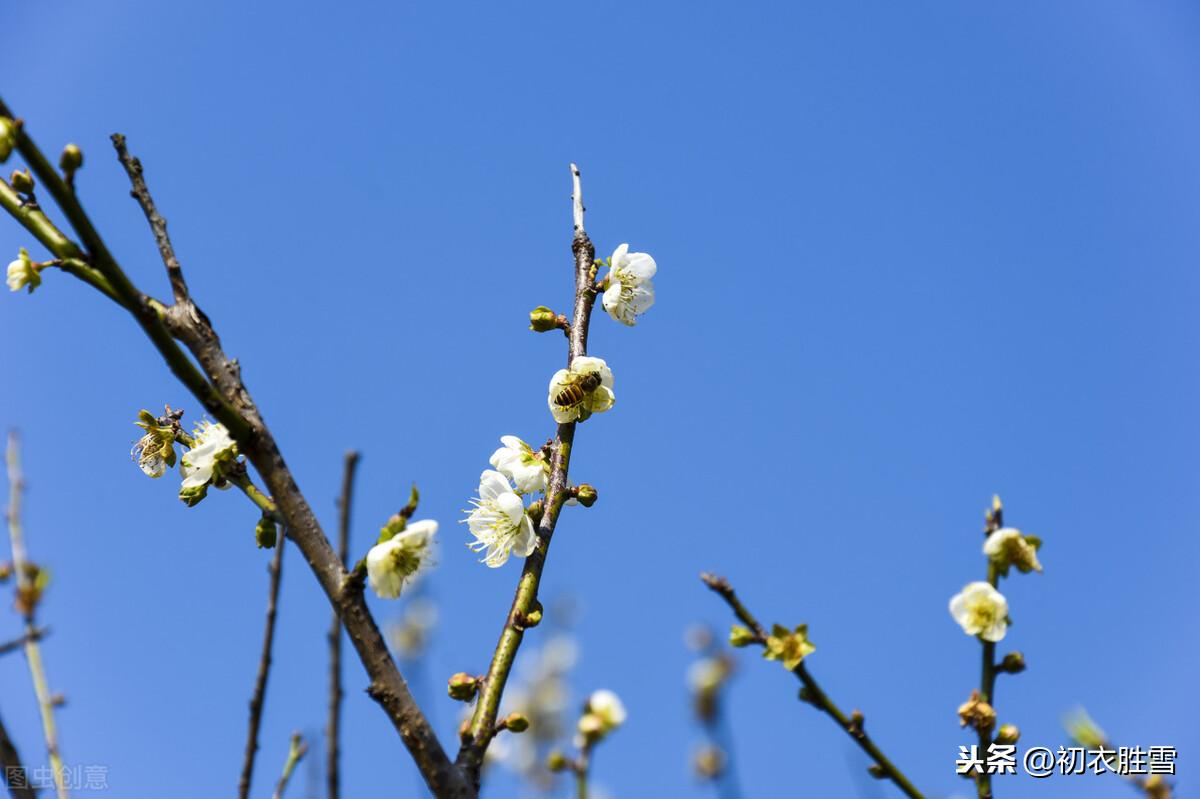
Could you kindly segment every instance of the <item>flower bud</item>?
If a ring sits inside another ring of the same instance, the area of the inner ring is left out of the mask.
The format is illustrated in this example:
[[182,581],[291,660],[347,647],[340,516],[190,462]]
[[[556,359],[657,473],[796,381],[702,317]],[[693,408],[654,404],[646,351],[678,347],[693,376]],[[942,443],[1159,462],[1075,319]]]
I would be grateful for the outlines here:
[[23,194],[31,194],[36,186],[31,173],[27,169],[23,171],[15,170],[10,174],[10,182],[14,191]]
[[755,636],[748,628],[738,625],[733,625],[730,632],[729,641],[730,645],[737,648],[743,648],[755,642]]
[[80,148],[74,143],[69,143],[64,148],[61,154],[59,165],[63,172],[69,174],[74,172],[82,166],[83,162],[83,154]]
[[0,163],[6,162],[16,144],[18,129],[16,124],[12,119],[5,117],[0,117]]
[[530,312],[530,329],[536,332],[547,332],[556,329],[558,321],[558,316],[553,310],[545,306],[538,306]]
[[471,701],[475,696],[479,687],[479,680],[475,677],[462,672],[453,675],[448,681],[448,693],[451,698],[464,702]]
[[564,753],[559,750],[552,750],[547,757],[546,766],[548,770],[555,773],[563,771],[568,768],[568,761]]
[[999,727],[996,734],[996,743],[1004,745],[1008,745],[1015,744],[1019,740],[1020,734],[1018,727],[1012,724],[1004,724]]
[[576,498],[583,507],[590,507],[595,504],[598,497],[596,489],[589,484],[584,483],[578,486],[576,490]]
[[530,723],[528,719],[525,715],[518,712],[514,712],[507,715],[503,721],[505,728],[513,733],[521,733],[529,729]]
[[1026,667],[1025,661],[1022,653],[1018,651],[1006,654],[997,668],[998,671],[1014,674],[1024,671]]
[[878,780],[882,780],[887,778],[886,772],[879,764],[873,764],[867,768],[869,775]]
[[962,727],[970,726],[985,734],[995,726],[996,712],[988,702],[984,700],[978,690],[974,690],[967,701],[958,710]]
[[258,547],[270,549],[276,546],[278,538],[278,530],[277,525],[273,518],[268,515],[264,514],[260,518],[256,526],[255,533],[256,542]]

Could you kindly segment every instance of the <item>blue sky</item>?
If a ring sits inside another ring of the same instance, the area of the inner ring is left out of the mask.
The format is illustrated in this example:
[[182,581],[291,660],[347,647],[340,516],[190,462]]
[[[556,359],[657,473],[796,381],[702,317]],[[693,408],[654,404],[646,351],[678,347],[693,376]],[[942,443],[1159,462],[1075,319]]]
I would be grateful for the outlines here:
[[[617,408],[581,426],[572,474],[599,487],[599,504],[567,513],[553,544],[544,595],[576,595],[583,660],[573,676],[577,695],[608,686],[626,698],[630,720],[596,757],[596,780],[616,796],[707,796],[686,771],[697,734],[688,716],[684,627],[730,620],[695,577],[702,569],[727,573],[764,620],[810,624],[813,672],[845,707],[862,707],[874,736],[932,798],[967,794],[952,765],[964,736],[953,713],[978,678],[978,647],[948,617],[948,597],[984,572],[979,524],[993,491],[1005,498],[1010,523],[1043,537],[1045,573],[1005,583],[1015,623],[1002,647],[1023,649],[1031,669],[1000,684],[998,709],[1030,745],[1060,745],[1062,712],[1081,702],[1119,741],[1178,746],[1181,789],[1195,785],[1191,682],[1197,670],[1197,376],[1200,231],[1200,15],[1191,3],[1104,2],[735,4],[341,4],[11,4],[5,10],[0,89],[48,151],[74,140],[87,155],[78,189],[116,254],[143,289],[168,293],[156,252],[106,138],[120,130],[143,161],[198,300],[218,326],[311,502],[331,529],[342,451],[363,450],[353,546],[361,554],[415,479],[424,493],[421,514],[442,522],[440,565],[429,583],[442,619],[424,690],[443,738],[451,741],[457,709],[440,691],[445,675],[485,669],[519,570],[478,565],[457,520],[502,433],[538,440],[553,430],[543,391],[563,358],[562,339],[525,330],[528,308],[570,302],[569,161],[582,166],[590,230],[602,255],[624,241],[658,259],[658,304],[633,331],[597,317],[590,350],[615,368]],[[122,311],[57,273],[35,294],[3,298],[0,421],[25,433],[30,548],[56,576],[44,607],[50,679],[69,699],[60,721],[68,761],[107,765],[114,796],[208,797],[234,790],[261,628],[267,556],[253,547],[253,509],[230,493],[186,510],[168,481],[148,482],[128,460],[136,410],[166,403],[197,411]],[[796,702],[794,678],[747,652],[730,696],[744,795],[896,796],[860,777],[865,760],[827,719]],[[319,731],[324,719],[326,602],[294,550],[288,560],[255,796],[267,796],[292,730]],[[344,767],[348,796],[411,794],[408,759],[350,661]],[[0,658],[0,710],[30,760],[39,752],[36,712],[20,656]],[[999,796],[1125,797],[1127,785],[1094,776],[1021,781]],[[12,222],[0,225],[0,254],[32,243]],[[484,795],[515,796],[515,784],[500,775]],[[374,602],[383,620],[399,605]]]

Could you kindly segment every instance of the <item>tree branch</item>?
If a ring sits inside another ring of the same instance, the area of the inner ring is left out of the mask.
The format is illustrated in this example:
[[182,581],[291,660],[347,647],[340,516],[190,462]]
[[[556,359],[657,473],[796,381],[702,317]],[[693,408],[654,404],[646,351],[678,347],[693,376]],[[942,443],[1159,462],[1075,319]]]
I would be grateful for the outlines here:
[[278,781],[272,799],[282,799],[284,793],[295,768],[307,752],[308,746],[299,733],[294,733],[291,738],[289,750],[281,775]]
[[14,431],[9,432],[6,457],[10,494],[8,522],[12,551],[12,562],[18,585],[17,607],[24,619],[26,639],[24,649],[40,712],[46,747],[53,775],[57,796],[61,799],[68,797],[65,771],[58,745],[56,725],[54,717],[54,700],[50,692],[41,655],[36,626],[36,612],[42,589],[36,578],[41,569],[27,561],[20,518],[21,500],[25,485],[20,465],[18,437]]
[[34,642],[42,640],[49,632],[48,628],[41,627],[23,635],[20,637],[0,644],[0,655],[6,654],[23,648],[30,642]]
[[[342,627],[339,615],[335,611],[328,636],[330,651],[329,698],[328,718],[326,730],[326,778],[328,799],[338,799],[340,793],[339,752],[340,713],[343,694],[341,678],[341,649]],[[360,456],[355,450],[345,453],[341,490],[337,503],[339,514],[338,555],[343,564],[349,559],[349,538],[354,480]]]
[[[536,550],[526,559],[513,602],[480,692],[472,721],[455,761],[465,769],[472,782],[477,786],[484,754],[493,736],[501,698],[525,631],[530,626],[529,619],[539,607],[537,594],[549,547],[566,494],[569,465],[576,423],[558,424],[550,455],[551,468],[544,511],[537,528],[539,541]],[[572,248],[575,264],[575,294],[573,320],[570,331],[567,364],[586,353],[590,317],[596,296],[591,289],[597,270],[594,247],[584,228],[580,171],[572,163],[574,229]]]
[[277,614],[277,605],[282,572],[283,555],[286,543],[284,529],[280,528],[273,558],[269,567],[269,592],[261,653],[253,693],[249,705],[249,719],[243,763],[238,786],[239,799],[248,799],[255,759],[258,748],[258,737],[272,657],[273,640]]
[[[394,663],[383,637],[364,600],[361,583],[353,582],[330,544],[243,383],[237,361],[226,357],[207,319],[201,315],[181,321],[163,313],[161,303],[157,309],[135,288],[106,247],[75,197],[22,127],[16,144],[28,165],[50,192],[88,249],[88,262],[109,281],[117,298],[128,308],[177,378],[232,435],[240,449],[259,473],[284,522],[288,537],[296,544],[341,619],[371,680],[368,692],[382,706],[432,791],[438,797],[473,797],[477,791],[448,758]],[[174,337],[184,343],[207,373],[207,379],[177,346]],[[15,118],[6,105],[0,100],[0,115]]]
[[[802,661],[793,671],[806,688],[804,699],[829,716],[852,738],[875,763],[881,776],[891,780],[904,794],[912,799],[923,799],[922,795],[899,769],[891,762],[865,732],[860,714],[856,714],[856,718],[847,717],[821,688]],[[702,581],[728,604],[738,619],[749,628],[757,643],[766,645],[767,632],[742,603],[726,579],[705,572],[701,577]]]

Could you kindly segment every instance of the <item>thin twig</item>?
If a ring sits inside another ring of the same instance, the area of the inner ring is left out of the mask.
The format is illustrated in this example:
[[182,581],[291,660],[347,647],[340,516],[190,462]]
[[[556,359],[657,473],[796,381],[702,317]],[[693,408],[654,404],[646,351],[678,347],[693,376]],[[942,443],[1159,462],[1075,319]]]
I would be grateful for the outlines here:
[[[326,730],[326,778],[328,799],[337,799],[340,793],[339,752],[340,713],[343,694],[341,676],[341,649],[342,627],[340,616],[335,610],[328,635],[330,651],[329,697],[328,719]],[[337,504],[339,512],[338,545],[338,555],[344,565],[349,558],[349,540],[354,480],[360,456],[355,450],[345,453],[341,489]]]
[[[525,631],[530,624],[528,620],[539,607],[537,594],[549,547],[566,494],[568,483],[568,469],[576,426],[575,421],[558,425],[550,451],[550,474],[543,514],[537,526],[538,546],[525,562],[512,604],[480,693],[469,729],[463,740],[456,761],[477,789],[484,755],[493,736],[502,695]],[[597,270],[594,247],[584,228],[582,195],[579,169],[572,163],[574,231],[572,244],[575,266],[574,312],[569,339],[567,364],[586,353],[590,318],[596,295],[591,289]]]
[[280,777],[278,781],[272,799],[281,799],[285,791],[295,767],[303,758],[307,752],[308,746],[299,733],[293,733],[291,740],[287,757]]
[[1,719],[0,722],[0,778],[8,788],[12,799],[36,799],[36,794],[29,783],[28,772],[23,765],[15,746]]
[[30,642],[40,641],[48,634],[49,630],[45,627],[41,627],[36,629],[17,638],[0,644],[0,655],[6,654],[23,648]]
[[[891,762],[865,732],[861,722],[847,717],[822,689],[808,671],[805,663],[801,662],[793,671],[807,689],[805,699],[832,718],[871,758],[884,776],[895,784],[904,794],[912,799],[923,799],[922,795],[899,769]],[[765,644],[767,637],[766,631],[740,600],[729,583],[725,578],[706,573],[701,575],[702,581],[728,604],[738,619],[749,628],[757,643]]]
[[[997,673],[995,658],[996,643],[980,638],[981,654],[980,699],[995,708],[995,684]],[[991,775],[986,768],[977,772],[974,777],[977,789],[977,799],[992,799]],[[994,501],[993,507],[986,517],[985,536],[1003,527],[1003,510],[997,497]],[[980,753],[987,753],[992,743],[993,727],[980,724],[977,729]],[[998,586],[1000,575],[995,563],[988,557],[987,580],[994,590]]]
[[243,764],[239,781],[238,792],[240,799],[248,799],[256,754],[259,747],[258,737],[268,678],[272,660],[272,650],[277,612],[277,605],[282,572],[283,554],[286,542],[284,528],[280,528],[273,558],[269,567],[269,593],[261,654],[253,692],[249,707],[249,719]]
[[189,295],[188,288],[179,262],[176,256],[167,231],[167,221],[158,211],[144,179],[143,168],[139,159],[130,155],[127,149],[124,135],[117,133],[111,137],[119,159],[131,181],[132,187],[131,194],[140,205],[150,225],[170,282],[176,304],[188,302]]
[[[200,315],[182,320],[167,312],[167,307],[139,291],[109,251],[79,201],[28,134],[28,126],[21,127],[16,146],[27,164],[61,209],[84,245],[69,242],[72,255],[80,255],[104,280],[114,299],[128,310],[162,356],[172,373],[233,436],[275,500],[289,537],[297,545],[333,606],[338,610],[349,637],[371,680],[367,693],[380,704],[435,796],[471,799],[478,790],[449,759],[391,657],[382,634],[365,602],[362,583],[347,573],[291,473],[270,430],[265,425],[243,381],[237,361],[226,356],[209,321]],[[205,373],[177,346],[176,339],[186,346]],[[17,118],[1,99],[0,116]],[[0,203],[20,221],[19,213]]]
[[15,431],[9,431],[6,460],[10,490],[10,499],[8,511],[8,524],[12,549],[12,561],[18,584],[18,605],[24,619],[26,639],[24,648],[41,716],[46,747],[58,798],[65,799],[69,796],[66,781],[66,774],[59,748],[54,712],[55,701],[49,689],[37,636],[36,615],[41,589],[36,583],[34,574],[37,568],[28,563],[25,549],[20,514],[24,480],[21,472],[18,437]]

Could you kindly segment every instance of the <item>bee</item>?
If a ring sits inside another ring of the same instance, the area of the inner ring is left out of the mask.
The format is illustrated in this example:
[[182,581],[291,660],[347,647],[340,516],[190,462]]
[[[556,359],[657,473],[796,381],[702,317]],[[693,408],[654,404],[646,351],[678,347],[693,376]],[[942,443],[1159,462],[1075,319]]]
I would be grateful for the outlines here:
[[600,372],[592,371],[577,376],[574,381],[562,388],[553,398],[554,405],[560,408],[572,408],[582,403],[586,397],[596,390],[601,384]]

